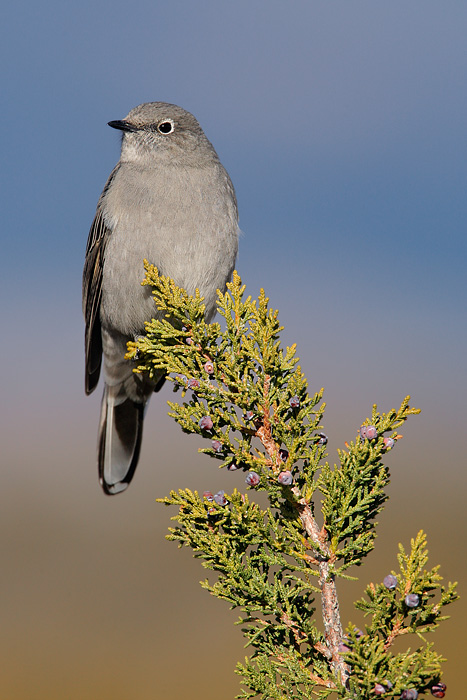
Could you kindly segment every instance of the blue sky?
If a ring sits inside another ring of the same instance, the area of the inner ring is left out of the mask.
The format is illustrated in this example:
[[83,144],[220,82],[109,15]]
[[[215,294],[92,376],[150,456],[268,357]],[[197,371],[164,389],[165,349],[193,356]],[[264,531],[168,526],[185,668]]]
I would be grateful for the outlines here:
[[[149,562],[152,550],[195,584],[202,574],[196,568],[184,570],[172,550],[158,550],[168,521],[153,499],[185,484],[203,491],[213,467],[193,454],[197,449],[170,427],[163,402],[150,405],[141,463],[130,491],[111,505],[99,492],[94,463],[99,397],[84,398],[80,285],[85,244],[98,196],[119,154],[119,136],[106,126],[141,102],[159,100],[177,103],[196,114],[236,186],[242,231],[238,269],[253,295],[263,286],[280,312],[286,342],[296,342],[312,388],[325,387],[331,451],[350,438],[375,401],[386,411],[409,393],[424,412],[409,428],[394,461],[393,494],[382,522],[381,541],[391,547],[424,526],[433,541],[432,552],[451,578],[459,578],[466,568],[455,555],[465,536],[464,496],[465,489],[466,285],[467,6],[461,2],[301,1],[163,2],[10,3],[2,15],[2,276],[2,408],[5,508],[3,532],[17,534],[4,543],[11,565],[4,596],[11,597],[30,570],[29,548],[35,550],[50,532],[71,533],[66,558],[84,565],[70,581],[61,569],[62,545],[52,543],[44,556],[51,579],[61,570],[56,588],[44,585],[46,644],[30,642],[25,653],[36,686],[11,663],[3,694],[12,698],[92,697],[126,698],[122,671],[116,671],[118,681],[97,680],[91,659],[78,652],[81,686],[68,684],[79,666],[62,659],[63,680],[53,685],[52,658],[61,651],[68,629],[76,629],[91,604],[77,592],[94,586],[87,560],[102,562],[102,547],[122,581],[129,567],[118,546],[122,539],[130,552],[145,531],[141,562]],[[162,655],[169,675],[172,653],[153,638],[136,614],[124,626],[124,635],[139,652],[130,665],[132,697],[152,697],[149,680],[135,691],[135,677],[147,677],[151,649]],[[7,630],[21,642],[41,603],[27,585]],[[81,630],[84,650],[93,635],[112,640],[111,597],[95,631]],[[237,638],[225,643],[233,656],[216,664],[216,673],[228,674],[243,651]],[[137,596],[150,597],[163,584],[150,566]],[[205,700],[212,698],[202,664],[195,664],[196,686]],[[141,526],[122,531],[122,519],[145,513]],[[193,595],[172,581],[163,595]],[[449,658],[454,690],[456,648],[441,649]],[[103,567],[100,584],[112,591],[115,580]],[[112,643],[98,652],[121,658]],[[232,673],[226,682],[233,696],[238,684]],[[181,441],[177,456],[170,452],[170,440]],[[197,597],[198,611],[214,603]],[[63,595],[65,613],[53,603]],[[193,459],[198,464],[196,473],[186,467]],[[182,685],[171,697],[183,697]],[[447,630],[444,643],[456,637]],[[153,467],[155,451],[161,466]]]

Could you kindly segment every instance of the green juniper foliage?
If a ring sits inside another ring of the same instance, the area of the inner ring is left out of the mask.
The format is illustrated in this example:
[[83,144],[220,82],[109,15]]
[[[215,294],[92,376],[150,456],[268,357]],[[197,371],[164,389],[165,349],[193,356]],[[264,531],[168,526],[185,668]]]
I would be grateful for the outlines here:
[[[190,296],[145,261],[146,278],[143,284],[151,286],[159,319],[146,324],[146,334],[129,344],[127,357],[135,362],[135,371],[159,378],[162,369],[185,398],[184,403],[169,402],[170,414],[185,432],[199,434],[211,443],[202,451],[220,463],[220,468],[245,470],[248,489],[265,491],[270,505],[265,510],[240,491],[198,494],[185,489],[160,501],[179,508],[168,538],[190,547],[206,568],[218,573],[216,582],[204,581],[200,585],[241,612],[240,623],[252,654],[236,667],[245,685],[240,698],[296,699],[334,697],[364,700],[380,696],[415,698],[440,682],[440,658],[423,637],[442,621],[442,607],[456,599],[455,584],[442,588],[438,568],[427,570],[426,536],[420,531],[407,554],[400,545],[399,571],[366,588],[366,597],[355,604],[369,618],[363,632],[350,623],[343,634],[335,583],[353,565],[359,565],[374,546],[376,518],[387,498],[388,470],[382,460],[400,438],[397,431],[409,415],[418,413],[405,398],[399,409],[380,414],[375,406],[353,441],[339,452],[339,465],[330,466],[325,460],[327,439],[320,425],[325,408],[320,391],[310,396],[293,347],[282,349],[278,338],[282,328],[263,291],[257,301],[245,296],[245,288],[236,272],[225,294],[219,292],[218,309],[225,322],[224,332],[219,323],[205,323],[203,298]],[[396,653],[392,642],[406,635],[415,635],[416,649]],[[324,631],[318,629],[315,622],[315,604],[323,615]]]

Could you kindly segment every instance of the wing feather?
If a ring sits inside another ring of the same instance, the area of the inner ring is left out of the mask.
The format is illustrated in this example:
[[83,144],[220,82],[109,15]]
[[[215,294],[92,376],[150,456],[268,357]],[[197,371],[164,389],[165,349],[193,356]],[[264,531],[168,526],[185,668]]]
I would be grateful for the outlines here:
[[103,212],[103,199],[117,171],[118,165],[112,172],[100,197],[96,213],[88,237],[83,274],[83,311],[85,319],[85,388],[86,394],[90,394],[95,388],[98,382],[100,374],[102,354],[102,344],[100,318],[100,305],[102,293],[102,279],[106,245],[110,235],[111,231],[104,221]]

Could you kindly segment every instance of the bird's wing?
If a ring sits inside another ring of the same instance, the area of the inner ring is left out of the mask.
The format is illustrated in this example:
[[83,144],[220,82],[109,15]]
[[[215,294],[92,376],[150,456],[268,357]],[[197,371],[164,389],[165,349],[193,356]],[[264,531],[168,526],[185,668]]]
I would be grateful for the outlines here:
[[106,244],[112,232],[104,222],[102,201],[117,171],[118,165],[112,172],[107,182],[98,204],[97,210],[88,237],[83,274],[83,310],[85,318],[85,388],[86,394],[90,394],[97,385],[100,373],[102,352],[102,344],[100,320],[100,306],[102,290],[102,279]]

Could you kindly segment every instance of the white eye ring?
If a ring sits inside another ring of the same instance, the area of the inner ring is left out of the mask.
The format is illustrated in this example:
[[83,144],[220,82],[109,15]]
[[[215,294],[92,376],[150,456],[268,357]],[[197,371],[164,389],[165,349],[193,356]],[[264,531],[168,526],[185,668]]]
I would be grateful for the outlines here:
[[165,135],[167,135],[171,133],[175,130],[175,125],[173,120],[171,119],[163,119],[157,126],[157,130],[160,134]]

